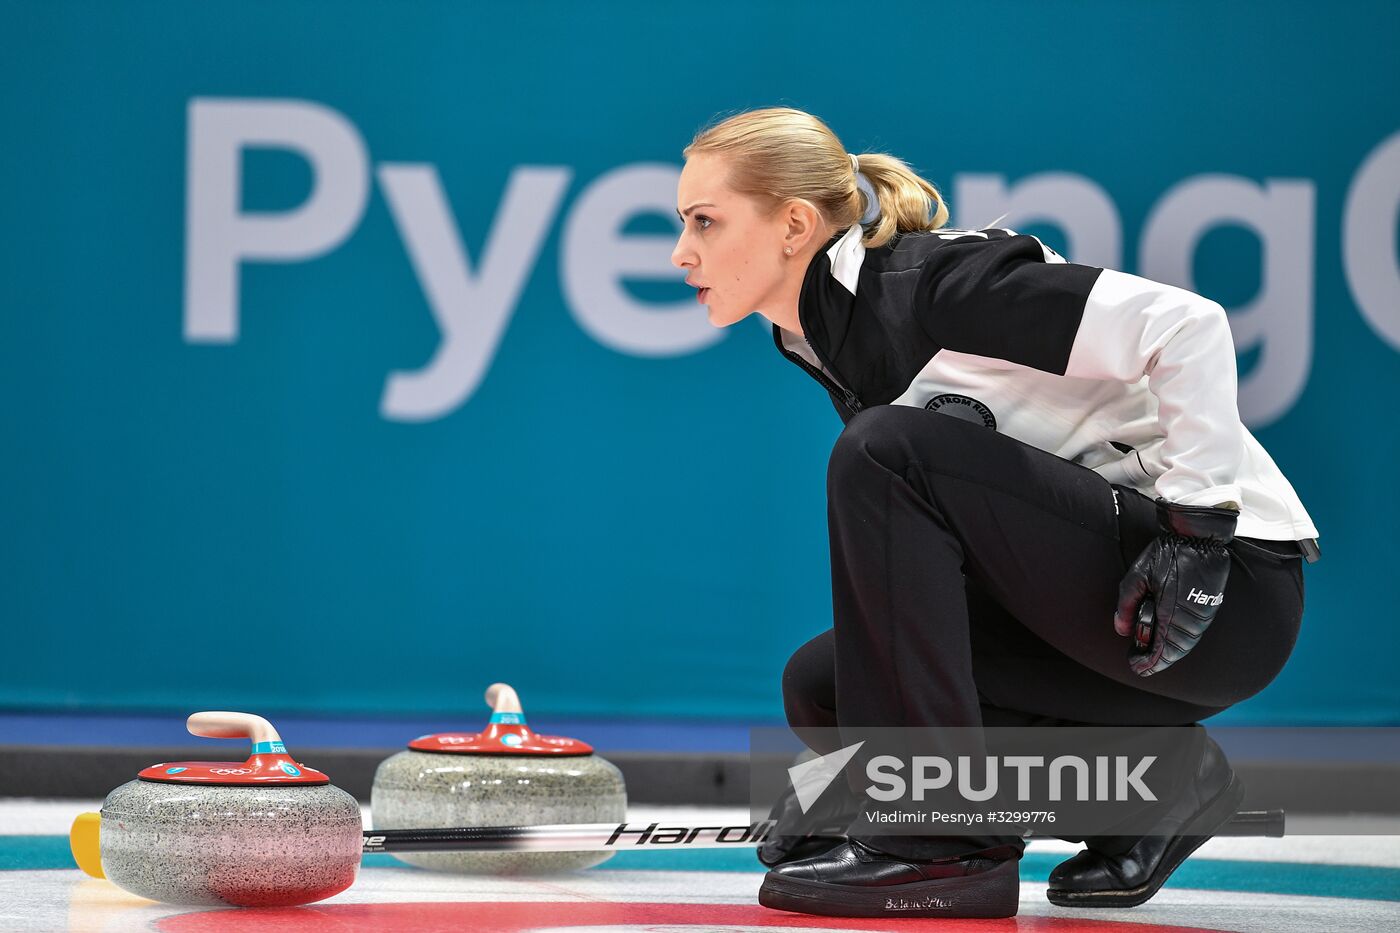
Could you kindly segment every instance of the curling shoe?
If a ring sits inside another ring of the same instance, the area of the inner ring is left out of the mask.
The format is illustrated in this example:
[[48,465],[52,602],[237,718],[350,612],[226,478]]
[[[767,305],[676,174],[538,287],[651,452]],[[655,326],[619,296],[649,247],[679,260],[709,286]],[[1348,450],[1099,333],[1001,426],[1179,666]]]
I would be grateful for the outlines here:
[[759,893],[759,903],[765,907],[814,915],[871,918],[935,917],[956,918],[1006,918],[1017,914],[1019,895],[1019,852],[1014,846],[1001,846],[971,855],[924,860],[886,854],[850,838],[821,855],[781,864],[767,872]]
[[[1234,816],[1245,790],[1216,743],[1208,738],[1192,784],[1175,800],[1149,834],[1135,839],[1113,836],[1087,840],[1087,848],[1054,868],[1049,877],[1047,896],[1051,903],[1067,907],[1135,907],[1147,901],[1159,890],[1178,866]],[[1111,849],[1121,854],[1109,854],[1103,849]]]

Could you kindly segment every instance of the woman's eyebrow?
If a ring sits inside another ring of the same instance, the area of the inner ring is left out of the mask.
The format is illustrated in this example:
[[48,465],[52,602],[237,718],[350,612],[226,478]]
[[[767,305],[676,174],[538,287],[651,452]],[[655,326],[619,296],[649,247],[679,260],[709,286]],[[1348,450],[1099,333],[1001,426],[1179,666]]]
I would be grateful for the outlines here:
[[684,218],[694,210],[700,207],[712,207],[716,205],[708,202],[702,202],[694,204],[683,210],[678,210],[677,213]]

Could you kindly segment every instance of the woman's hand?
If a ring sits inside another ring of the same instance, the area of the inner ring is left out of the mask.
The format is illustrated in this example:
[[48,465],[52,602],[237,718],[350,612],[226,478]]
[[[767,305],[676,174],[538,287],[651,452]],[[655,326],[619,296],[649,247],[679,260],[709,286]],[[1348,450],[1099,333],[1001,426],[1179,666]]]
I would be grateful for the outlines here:
[[1122,581],[1114,624],[1118,636],[1134,635],[1134,648],[1128,653],[1131,670],[1144,677],[1163,671],[1186,655],[1195,646],[1213,620],[1222,602],[1230,566],[1230,555],[1226,547],[1234,535],[1240,507],[1232,501],[1212,507],[1179,505],[1157,498],[1157,513],[1161,534],[1143,550]]

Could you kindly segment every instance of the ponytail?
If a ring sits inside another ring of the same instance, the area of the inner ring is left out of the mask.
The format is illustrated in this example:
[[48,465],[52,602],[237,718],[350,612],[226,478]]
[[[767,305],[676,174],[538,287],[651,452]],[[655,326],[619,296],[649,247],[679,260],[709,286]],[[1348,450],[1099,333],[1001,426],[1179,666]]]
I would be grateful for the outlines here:
[[867,228],[863,242],[872,247],[885,245],[898,234],[939,229],[947,223],[949,212],[935,186],[915,173],[902,160],[880,152],[857,155],[860,173],[869,179],[879,203],[879,217]]
[[867,214],[866,195],[861,192],[856,173],[856,163],[874,191],[879,204],[879,216],[864,226],[863,243],[869,247],[883,246],[902,233],[937,230],[947,223],[949,212],[938,190],[898,158],[882,153],[866,153],[852,159],[830,128],[820,119],[804,111],[787,108],[767,108],[733,115],[700,132],[682,154],[687,158],[699,153],[721,153],[729,162],[728,186],[774,211],[789,199],[805,199],[814,205],[829,224],[841,230],[856,224]]

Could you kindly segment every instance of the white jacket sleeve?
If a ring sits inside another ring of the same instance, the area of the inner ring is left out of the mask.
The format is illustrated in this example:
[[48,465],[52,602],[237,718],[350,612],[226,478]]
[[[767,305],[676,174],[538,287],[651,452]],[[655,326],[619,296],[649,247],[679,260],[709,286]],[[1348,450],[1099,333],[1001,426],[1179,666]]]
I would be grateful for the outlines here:
[[1235,353],[1226,313],[1217,303],[1189,291],[1105,268],[1090,291],[1068,360],[1065,376],[1138,382],[1144,375],[1159,405],[1158,419],[1164,438],[1160,455],[1167,468],[1154,482],[1158,495],[1174,503],[1209,506],[1228,500],[1241,501],[1236,476],[1244,456],[1245,432],[1238,413]]

